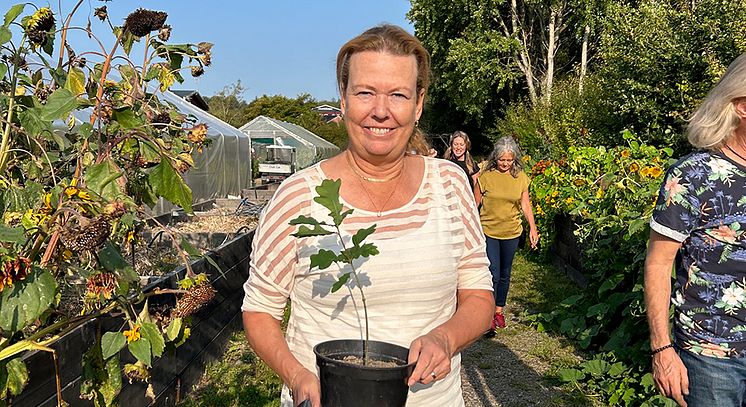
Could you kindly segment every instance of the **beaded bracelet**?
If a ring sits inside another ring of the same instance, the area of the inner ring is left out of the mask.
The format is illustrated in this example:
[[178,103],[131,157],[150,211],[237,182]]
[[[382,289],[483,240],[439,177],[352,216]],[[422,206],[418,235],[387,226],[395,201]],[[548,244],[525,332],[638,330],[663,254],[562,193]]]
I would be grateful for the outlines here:
[[662,351],[669,348],[671,348],[675,345],[672,343],[669,344],[655,349],[654,348],[651,352],[651,356],[661,352]]

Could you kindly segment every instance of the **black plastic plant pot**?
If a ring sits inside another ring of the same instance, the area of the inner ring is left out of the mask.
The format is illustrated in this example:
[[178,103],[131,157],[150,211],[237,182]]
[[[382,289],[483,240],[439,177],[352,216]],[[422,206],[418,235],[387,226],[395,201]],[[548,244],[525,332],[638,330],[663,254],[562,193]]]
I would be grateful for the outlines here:
[[391,362],[395,362],[397,366],[387,367],[376,367],[353,364],[342,361],[347,356],[363,357],[363,340],[333,340],[320,343],[313,348],[319,369],[321,386],[321,399],[323,407],[403,407],[406,403],[408,392],[407,379],[414,369],[415,363],[407,364],[409,349],[400,346],[378,341],[369,341],[368,353],[370,359]]

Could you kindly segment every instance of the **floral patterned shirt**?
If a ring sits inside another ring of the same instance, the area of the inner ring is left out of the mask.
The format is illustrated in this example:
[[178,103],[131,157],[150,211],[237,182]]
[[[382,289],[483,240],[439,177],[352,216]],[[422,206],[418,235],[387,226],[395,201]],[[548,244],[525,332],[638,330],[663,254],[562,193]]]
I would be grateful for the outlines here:
[[668,170],[659,194],[650,224],[654,231],[683,243],[677,257],[675,286],[672,292],[672,302],[675,306],[674,333],[677,345],[693,353],[721,358],[746,356],[746,232],[746,168],[718,152],[697,151],[682,158]]

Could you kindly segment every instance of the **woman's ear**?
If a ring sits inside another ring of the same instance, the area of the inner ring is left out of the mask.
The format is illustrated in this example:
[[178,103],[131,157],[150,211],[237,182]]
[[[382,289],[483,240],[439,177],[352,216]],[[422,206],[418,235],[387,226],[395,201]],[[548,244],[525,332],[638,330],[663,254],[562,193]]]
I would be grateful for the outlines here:
[[741,120],[746,120],[746,97],[741,97],[743,98],[738,98],[732,101],[735,110]]

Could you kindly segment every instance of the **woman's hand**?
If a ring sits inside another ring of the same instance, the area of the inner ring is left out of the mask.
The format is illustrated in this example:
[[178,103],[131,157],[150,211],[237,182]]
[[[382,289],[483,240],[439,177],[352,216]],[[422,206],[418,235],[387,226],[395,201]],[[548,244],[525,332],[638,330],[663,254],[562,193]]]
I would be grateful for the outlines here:
[[410,345],[408,363],[418,362],[412,374],[408,380],[408,386],[411,386],[418,382],[424,384],[428,384],[446,377],[451,372],[451,361],[452,353],[447,334],[437,328],[427,334],[416,338]]
[[310,400],[312,407],[321,407],[320,394],[320,384],[319,380],[315,374],[305,368],[300,368],[293,376],[288,384],[293,398],[293,405],[296,406],[300,405],[304,400]]
[[536,227],[531,227],[529,233],[529,238],[531,246],[532,249],[536,249],[539,241],[539,235],[537,230]]

